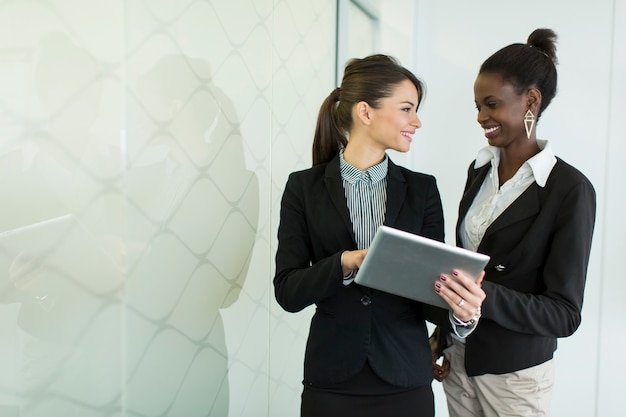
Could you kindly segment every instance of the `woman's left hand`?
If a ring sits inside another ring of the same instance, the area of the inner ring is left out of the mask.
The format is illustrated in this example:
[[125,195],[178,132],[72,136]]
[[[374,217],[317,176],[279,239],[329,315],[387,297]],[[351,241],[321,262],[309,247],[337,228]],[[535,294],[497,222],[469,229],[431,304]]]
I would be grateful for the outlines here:
[[435,283],[435,290],[447,303],[450,307],[455,317],[465,322],[477,319],[481,313],[481,306],[486,296],[481,286],[485,274],[484,270],[476,281],[469,277],[459,270],[453,270],[451,274],[441,274],[439,281]]

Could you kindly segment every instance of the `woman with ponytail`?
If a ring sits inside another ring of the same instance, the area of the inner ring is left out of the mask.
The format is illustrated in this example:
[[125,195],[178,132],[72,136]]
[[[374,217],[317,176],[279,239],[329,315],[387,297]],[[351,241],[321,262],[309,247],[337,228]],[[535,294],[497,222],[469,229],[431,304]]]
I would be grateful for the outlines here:
[[424,94],[423,84],[409,71],[384,54],[348,61],[340,87],[332,91],[321,106],[313,142],[313,167],[290,175],[282,198],[274,283],[276,300],[286,311],[297,312],[312,305],[316,307],[310,328],[305,355],[301,417],[351,416],[370,417],[432,417],[434,413],[430,348],[425,320],[440,324],[458,337],[464,337],[475,328],[484,294],[479,283],[452,269],[433,285],[433,289],[451,306],[449,311],[358,285],[354,279],[377,228],[383,224],[441,241],[444,237],[442,205],[435,178],[395,165],[386,154],[387,149],[403,152],[409,151],[413,136],[422,123],[416,113]]
[[579,327],[596,210],[595,192],[591,183],[581,172],[554,155],[547,141],[536,139],[537,122],[556,94],[557,84],[555,33],[549,29],[537,29],[530,35],[526,44],[518,43],[507,46],[496,52],[483,63],[474,84],[475,102],[478,113],[477,121],[483,129],[488,144],[470,165],[464,193],[460,203],[457,231],[457,245],[491,256],[482,286],[486,294],[480,325],[464,340],[442,329],[437,330],[439,346],[435,358],[443,351],[444,361],[442,366],[434,364],[435,377],[443,382],[451,417],[549,416],[554,376],[553,354],[557,347],[557,338],[570,336]]

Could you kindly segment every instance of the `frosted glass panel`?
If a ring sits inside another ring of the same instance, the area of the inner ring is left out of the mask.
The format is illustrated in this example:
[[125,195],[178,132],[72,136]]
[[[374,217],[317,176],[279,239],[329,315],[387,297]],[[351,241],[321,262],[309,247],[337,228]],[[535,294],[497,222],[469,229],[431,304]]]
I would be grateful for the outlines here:
[[[237,14],[234,6],[225,2],[160,2],[132,2],[128,15],[128,55],[127,138],[128,148],[127,183],[128,268],[126,320],[130,330],[127,334],[127,409],[133,415],[227,416],[230,408],[231,384],[229,373],[229,352],[222,312],[236,303],[247,278],[256,235],[259,212],[259,182],[256,175],[246,168],[239,106],[258,93],[248,75],[248,68],[239,61],[231,62],[229,36],[240,36],[240,30],[225,34],[221,28],[231,27],[231,16],[237,15],[247,26],[257,19],[252,12]],[[231,96],[227,89],[232,86],[244,87],[239,96]],[[231,75],[225,88],[219,85],[220,75]]]
[[[333,2],[246,0],[236,1],[96,0],[31,0],[0,5],[0,240],[0,416],[58,417],[81,416],[235,416],[292,415],[297,405],[303,350],[293,345],[291,356],[278,358],[270,353],[270,321],[280,321],[285,312],[274,311],[271,276],[275,227],[271,220],[288,172],[308,165],[313,123],[323,92],[332,88],[335,9]],[[297,318],[278,335],[302,344],[305,336]],[[273,393],[290,392],[286,399],[269,403]],[[288,371],[270,376],[273,361]]]
[[0,6],[0,188],[3,200],[0,221],[0,368],[0,414],[10,416],[40,416],[101,415],[95,410],[120,409],[122,310],[124,286],[124,199],[120,185],[123,178],[123,164],[120,151],[120,85],[115,62],[121,52],[117,43],[100,43],[100,26],[96,23],[88,26],[83,23],[95,14],[106,20],[110,36],[121,34],[115,2],[105,9],[94,3],[92,8],[68,12],[61,3],[19,2]]

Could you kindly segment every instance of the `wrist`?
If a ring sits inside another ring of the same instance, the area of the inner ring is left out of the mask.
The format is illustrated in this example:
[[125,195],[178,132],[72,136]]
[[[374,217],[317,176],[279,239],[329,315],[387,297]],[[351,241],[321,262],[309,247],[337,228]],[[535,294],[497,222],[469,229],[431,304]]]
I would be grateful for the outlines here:
[[340,261],[342,272],[343,279],[350,279],[354,277],[355,271],[348,268],[344,263],[344,255],[350,251],[345,251],[341,253]]
[[454,322],[458,325],[464,327],[469,327],[474,325],[477,323],[481,316],[481,307],[478,307],[474,315],[467,321],[465,321],[459,318],[453,313],[452,316]]
[[354,278],[357,272],[357,270],[351,270],[346,276],[344,273],[343,280],[349,280]]

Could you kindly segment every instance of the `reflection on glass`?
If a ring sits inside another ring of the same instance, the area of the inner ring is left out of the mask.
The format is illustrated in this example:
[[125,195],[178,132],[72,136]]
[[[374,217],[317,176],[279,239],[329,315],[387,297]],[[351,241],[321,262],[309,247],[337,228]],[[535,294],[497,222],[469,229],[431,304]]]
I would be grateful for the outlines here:
[[212,83],[208,62],[181,54],[160,56],[153,66],[138,74],[136,93],[132,93],[129,112],[128,231],[129,240],[127,312],[128,334],[128,411],[134,415],[227,416],[229,407],[228,355],[220,311],[236,301],[245,280],[256,233],[259,194],[257,178],[245,168],[238,119],[230,100]]
[[0,188],[4,202],[0,225],[0,267],[3,271],[0,292],[0,302],[18,307],[17,329],[2,328],[3,332],[19,331],[19,363],[14,386],[7,390],[17,399],[20,416],[53,416],[88,415],[95,410],[115,403],[119,391],[116,385],[120,378],[119,323],[122,255],[120,233],[113,226],[122,206],[115,186],[120,166],[116,149],[108,147],[92,127],[100,111],[103,80],[99,62],[62,33],[48,33],[41,39],[32,70],[33,96],[26,101],[33,104],[26,114],[21,115],[25,129],[16,146],[2,153],[0,161]]

